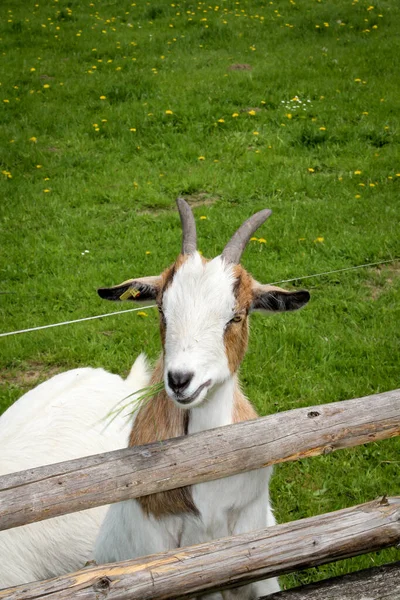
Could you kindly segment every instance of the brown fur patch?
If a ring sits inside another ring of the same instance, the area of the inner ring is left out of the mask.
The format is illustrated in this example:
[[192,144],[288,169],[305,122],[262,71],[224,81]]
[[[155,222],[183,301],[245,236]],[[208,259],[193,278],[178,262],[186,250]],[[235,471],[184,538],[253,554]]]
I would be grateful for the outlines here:
[[[188,426],[189,412],[178,407],[169,399],[164,389],[152,398],[149,402],[140,408],[135,420],[129,439],[129,447],[141,445],[186,435]],[[198,510],[193,501],[190,486],[146,496],[137,499],[146,515],[152,514],[157,519],[168,515],[187,513],[198,514]],[[163,381],[163,358],[159,359],[152,376],[151,385]]]
[[224,342],[230,370],[233,374],[237,371],[247,349],[248,337],[248,315],[252,301],[252,278],[242,266],[238,265],[234,267],[234,272],[236,279],[234,290],[236,301],[235,312],[244,316],[239,323],[232,322],[227,325],[224,336]]
[[258,415],[254,408],[248,399],[244,395],[240,387],[237,377],[235,383],[234,395],[234,399],[232,419],[233,423],[251,420],[258,418]]

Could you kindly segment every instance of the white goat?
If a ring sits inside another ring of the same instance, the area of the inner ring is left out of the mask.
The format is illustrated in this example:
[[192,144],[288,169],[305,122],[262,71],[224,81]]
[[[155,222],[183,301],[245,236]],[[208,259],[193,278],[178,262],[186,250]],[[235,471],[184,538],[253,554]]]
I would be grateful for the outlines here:
[[[196,232],[194,219],[189,206],[183,199],[177,199],[183,230],[182,252],[175,263],[159,276],[130,280],[111,288],[99,289],[100,296],[110,300],[156,301],[159,309],[163,351],[152,377],[152,384],[164,381],[165,389],[139,410],[134,421],[129,442],[131,446],[197,432],[257,417],[256,413],[240,389],[237,372],[246,350],[248,335],[248,313],[255,310],[272,312],[298,309],[309,301],[309,295],[307,291],[291,292],[256,282],[239,264],[241,255],[252,234],[272,213],[268,210],[259,212],[245,222],[235,234],[221,255],[210,261],[205,260],[196,250]],[[268,468],[222,479],[110,505],[96,542],[94,557],[98,563],[120,561],[273,525],[275,521],[269,504],[268,483],[272,469]],[[280,590],[276,578],[217,594],[202,596],[211,599],[251,599]]]
[[[130,424],[121,418],[114,421],[107,428],[104,419],[119,401],[136,390],[149,384],[145,358],[142,354],[136,361],[126,382],[120,377],[100,369],[84,368],[72,370],[58,375],[27,393],[13,404],[0,418],[0,475],[48,464],[113,450],[127,445]],[[108,507],[100,507],[67,515],[0,532],[0,588],[12,586],[58,575],[81,568],[90,557],[100,525]]]
[[[241,226],[219,257],[207,262],[196,250],[196,233],[194,219],[189,206],[180,198],[178,204],[183,230],[182,251],[176,262],[160,276],[134,279],[112,288],[99,289],[100,296],[112,300],[131,299],[137,301],[156,300],[159,308],[163,351],[151,379],[152,384],[164,381],[165,389],[140,408],[132,424],[123,424],[121,418],[105,429],[102,420],[118,401],[150,383],[145,358],[139,357],[126,381],[101,369],[79,369],[58,375],[25,395],[0,418],[0,474],[120,448],[125,445],[130,427],[129,445],[136,445],[204,430],[257,417],[255,411],[240,390],[237,372],[246,350],[248,334],[248,313],[254,310],[273,312],[298,309],[308,302],[309,292],[287,292],[278,288],[259,284],[239,265],[240,257],[249,238],[271,213],[266,210],[256,214]],[[271,469],[264,469],[224,479],[161,493],[112,505],[108,510],[95,545],[94,555],[98,563],[123,560],[275,524],[269,503],[268,485]],[[95,538],[106,511],[106,506],[0,532],[0,588],[61,574],[81,567],[91,555]],[[216,599],[247,599],[279,590],[277,580],[270,580],[206,597]]]

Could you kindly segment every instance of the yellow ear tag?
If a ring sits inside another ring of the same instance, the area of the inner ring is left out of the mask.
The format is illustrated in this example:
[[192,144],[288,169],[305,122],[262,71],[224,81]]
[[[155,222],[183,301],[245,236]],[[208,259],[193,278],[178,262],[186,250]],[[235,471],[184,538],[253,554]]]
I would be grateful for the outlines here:
[[119,298],[121,301],[126,300],[127,300],[131,297],[136,298],[139,296],[140,296],[140,291],[135,288],[131,287],[132,288],[128,288]]

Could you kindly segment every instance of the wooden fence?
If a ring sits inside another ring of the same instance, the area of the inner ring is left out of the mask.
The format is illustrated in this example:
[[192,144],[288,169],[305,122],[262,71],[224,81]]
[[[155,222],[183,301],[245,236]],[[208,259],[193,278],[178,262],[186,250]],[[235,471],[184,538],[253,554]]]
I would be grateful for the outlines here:
[[[0,529],[5,529],[76,511],[228,476],[282,462],[329,453],[333,451],[400,435],[400,389],[363,398],[293,410],[184,437],[46,466],[0,477]],[[400,544],[400,497],[384,497],[362,505],[245,534],[111,565],[94,565],[64,576],[0,591],[0,597],[12,600],[71,599],[162,600],[183,598],[230,587]],[[364,597],[358,591],[367,587],[370,599],[400,598],[400,568],[398,563],[377,571],[371,570],[347,577],[269,596],[273,600],[348,598],[354,600]],[[388,596],[382,595],[382,580],[387,581]]]

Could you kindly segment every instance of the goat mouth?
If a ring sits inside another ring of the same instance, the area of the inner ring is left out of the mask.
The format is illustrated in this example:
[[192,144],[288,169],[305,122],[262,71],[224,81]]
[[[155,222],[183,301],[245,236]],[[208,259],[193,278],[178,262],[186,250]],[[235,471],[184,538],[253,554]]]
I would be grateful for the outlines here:
[[206,382],[199,386],[195,392],[190,396],[186,398],[183,398],[178,396],[177,395],[176,400],[179,404],[183,404],[186,405],[191,403],[198,397],[202,390],[210,386],[211,384],[211,380],[207,380]]

